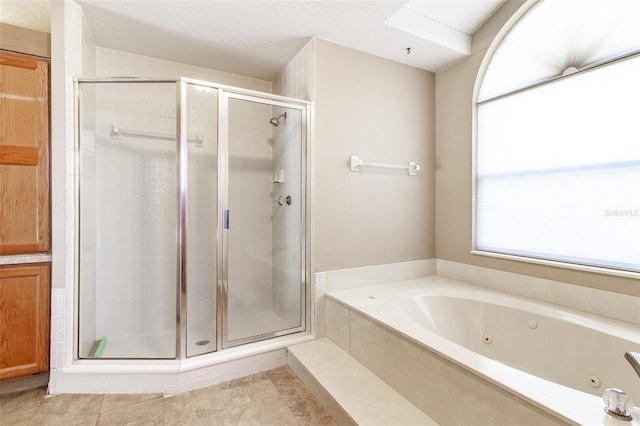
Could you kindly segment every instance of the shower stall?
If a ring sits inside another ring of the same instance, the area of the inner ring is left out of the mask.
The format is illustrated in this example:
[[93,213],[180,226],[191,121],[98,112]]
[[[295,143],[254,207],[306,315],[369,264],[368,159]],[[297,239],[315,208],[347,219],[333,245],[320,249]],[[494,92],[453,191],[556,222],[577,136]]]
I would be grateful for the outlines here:
[[309,244],[308,231],[308,150],[310,109],[308,102],[189,79],[162,80],[120,79],[76,79],[77,148],[76,155],[77,280],[76,305],[76,359],[183,359],[265,339],[305,331],[308,323]]

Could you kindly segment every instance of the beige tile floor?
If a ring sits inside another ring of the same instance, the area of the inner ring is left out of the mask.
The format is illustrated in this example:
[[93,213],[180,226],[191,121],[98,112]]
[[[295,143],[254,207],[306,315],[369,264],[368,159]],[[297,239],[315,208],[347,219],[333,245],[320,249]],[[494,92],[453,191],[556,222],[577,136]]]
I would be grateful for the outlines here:
[[223,383],[210,387],[172,396],[164,397],[160,394],[122,394],[114,395],[68,394],[46,397],[44,387],[0,396],[0,425],[149,425],[325,425],[335,425],[333,420],[291,369],[287,366]]

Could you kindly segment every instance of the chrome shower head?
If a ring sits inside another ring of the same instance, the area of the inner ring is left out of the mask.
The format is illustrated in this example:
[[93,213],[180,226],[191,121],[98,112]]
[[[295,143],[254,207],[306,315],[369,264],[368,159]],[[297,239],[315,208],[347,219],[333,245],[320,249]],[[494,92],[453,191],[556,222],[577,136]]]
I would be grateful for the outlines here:
[[287,114],[285,111],[284,113],[279,115],[279,116],[271,118],[269,122],[272,126],[277,127],[278,127],[280,123],[280,119],[282,118],[286,120],[287,116]]

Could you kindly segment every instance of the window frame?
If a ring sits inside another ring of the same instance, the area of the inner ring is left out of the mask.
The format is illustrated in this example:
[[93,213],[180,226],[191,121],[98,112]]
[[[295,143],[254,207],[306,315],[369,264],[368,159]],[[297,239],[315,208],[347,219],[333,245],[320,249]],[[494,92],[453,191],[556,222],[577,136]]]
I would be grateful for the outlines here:
[[477,249],[477,187],[478,179],[477,175],[478,163],[478,109],[481,104],[494,101],[500,98],[510,96],[545,85],[552,83],[565,78],[570,78],[577,74],[585,73],[629,59],[640,55],[640,51],[633,52],[593,64],[569,75],[564,75],[553,77],[541,82],[505,93],[494,96],[478,101],[481,85],[490,63],[495,53],[509,33],[525,15],[541,2],[540,0],[527,3],[517,10],[503,26],[490,45],[477,72],[472,98],[472,172],[471,176],[472,184],[472,215],[471,219],[472,225],[471,254],[481,256],[535,264],[573,270],[630,278],[640,279],[640,272],[576,263],[560,260],[556,260],[533,257],[517,254],[511,254]]

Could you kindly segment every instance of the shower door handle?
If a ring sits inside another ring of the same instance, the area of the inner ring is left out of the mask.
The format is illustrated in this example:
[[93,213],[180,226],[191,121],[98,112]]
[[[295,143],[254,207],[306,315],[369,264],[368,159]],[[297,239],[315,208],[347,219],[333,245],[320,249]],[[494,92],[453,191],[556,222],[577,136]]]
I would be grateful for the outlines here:
[[230,212],[228,209],[223,211],[223,229],[229,229],[230,219]]

